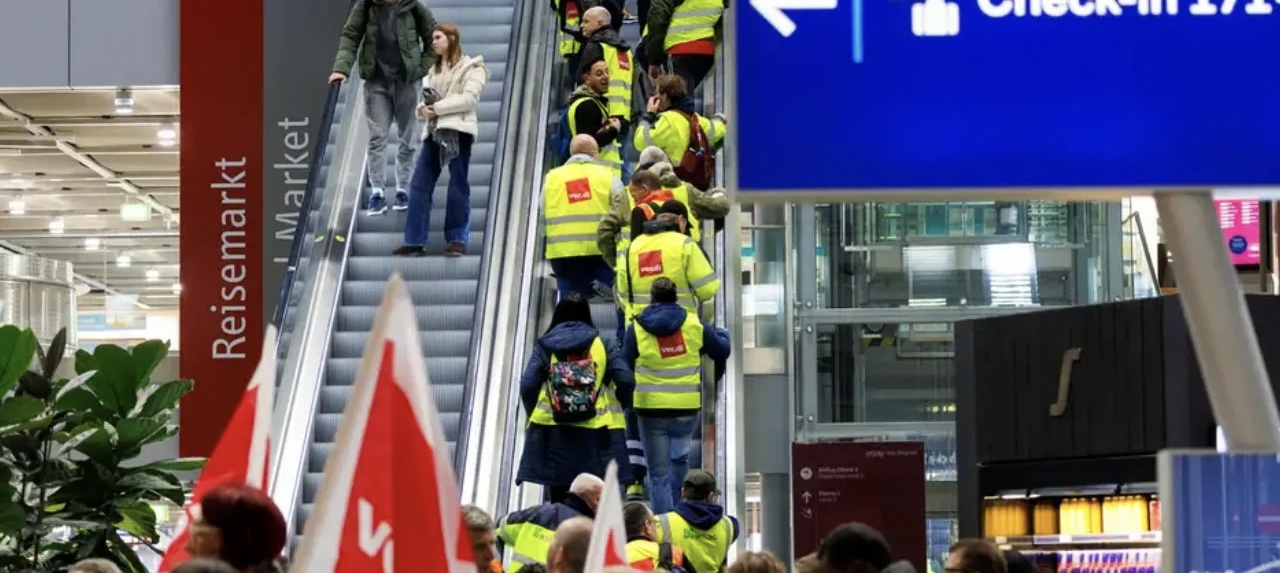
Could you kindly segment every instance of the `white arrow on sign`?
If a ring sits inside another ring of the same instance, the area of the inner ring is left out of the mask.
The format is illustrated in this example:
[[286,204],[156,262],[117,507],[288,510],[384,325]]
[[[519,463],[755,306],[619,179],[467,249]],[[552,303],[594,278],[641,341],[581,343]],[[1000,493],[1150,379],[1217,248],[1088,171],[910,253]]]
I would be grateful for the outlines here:
[[394,545],[391,539],[392,529],[387,522],[378,522],[375,527],[373,504],[361,497],[358,501],[358,543],[361,551],[369,557],[376,557],[380,552],[382,556],[382,569],[384,573],[392,573],[394,569]]
[[838,0],[750,0],[750,5],[784,37],[790,37],[796,30],[796,24],[785,14],[784,10],[832,10],[837,8]]
[[806,491],[802,493],[802,499],[806,504],[810,503],[812,496],[812,494],[808,491]]

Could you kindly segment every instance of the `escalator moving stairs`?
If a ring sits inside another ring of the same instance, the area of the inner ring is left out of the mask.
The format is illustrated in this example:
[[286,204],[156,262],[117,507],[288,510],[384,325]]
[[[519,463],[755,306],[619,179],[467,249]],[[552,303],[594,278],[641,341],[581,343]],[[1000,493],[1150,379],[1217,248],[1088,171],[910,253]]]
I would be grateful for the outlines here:
[[[294,233],[300,233],[305,237],[315,236],[320,211],[324,202],[322,195],[325,190],[331,170],[330,166],[336,153],[337,142],[346,113],[348,103],[352,89],[346,88],[339,91],[328,133],[322,135],[324,143],[323,154],[315,164],[317,171],[315,194],[305,229],[295,229]],[[297,307],[305,289],[303,281],[309,266],[309,257],[303,256],[297,262],[294,284],[285,303],[287,307],[279,333],[276,379],[277,387],[281,382],[290,341],[297,319]]]
[[[295,531],[304,530],[358,367],[387,280],[394,271],[402,274],[414,303],[431,387],[453,457],[462,423],[473,326],[477,320],[477,302],[491,186],[497,175],[494,171],[495,149],[501,128],[501,111],[516,0],[431,0],[430,7],[437,22],[453,22],[459,27],[464,55],[482,56],[491,73],[478,107],[479,134],[472,147],[469,177],[471,188],[470,239],[463,257],[444,258],[443,222],[448,173],[446,169],[435,189],[426,257],[393,257],[391,253],[403,240],[405,211],[391,211],[374,217],[361,212],[356,223],[333,334],[327,371],[319,400]],[[395,136],[389,138],[387,160],[388,188],[394,179]],[[367,184],[361,196],[361,206],[367,205],[369,191]]]

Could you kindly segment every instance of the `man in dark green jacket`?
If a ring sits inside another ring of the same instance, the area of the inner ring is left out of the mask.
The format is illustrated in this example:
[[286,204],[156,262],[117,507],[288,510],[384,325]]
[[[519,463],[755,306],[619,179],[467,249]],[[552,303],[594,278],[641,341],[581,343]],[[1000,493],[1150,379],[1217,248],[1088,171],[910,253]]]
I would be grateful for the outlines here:
[[356,0],[343,27],[337,53],[329,80],[333,82],[345,81],[359,58],[359,72],[365,83],[367,116],[369,120],[369,136],[367,156],[368,178],[372,189],[368,207],[371,215],[384,214],[387,208],[384,192],[386,186],[385,151],[393,119],[398,129],[398,146],[395,164],[395,200],[393,209],[407,210],[409,185],[418,141],[418,129],[416,113],[422,81],[433,62],[432,33],[436,23],[429,9],[419,0]]

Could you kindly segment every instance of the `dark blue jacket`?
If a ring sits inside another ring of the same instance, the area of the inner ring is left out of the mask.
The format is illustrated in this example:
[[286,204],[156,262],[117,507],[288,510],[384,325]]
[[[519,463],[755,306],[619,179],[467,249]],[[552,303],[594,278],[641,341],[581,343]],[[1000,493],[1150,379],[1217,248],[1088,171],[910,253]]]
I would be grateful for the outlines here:
[[[587,429],[570,426],[529,425],[526,431],[524,448],[516,478],[517,484],[528,482],[551,486],[567,487],[579,473],[588,473],[603,477],[610,459],[618,462],[620,480],[626,484],[630,479],[630,465],[624,429]],[[549,372],[551,353],[585,353],[599,334],[593,326],[579,322],[567,322],[555,326],[542,336],[534,347],[520,383],[520,393],[526,415],[531,414],[542,392]],[[607,367],[600,382],[612,385],[623,408],[631,408],[635,385],[632,371],[627,368],[616,348],[606,344]]]
[[[678,500],[673,511],[693,527],[703,531],[709,530],[716,526],[725,516],[724,508],[717,504],[705,502]],[[735,517],[729,516],[732,527],[732,537],[731,542],[736,541],[740,534],[740,525]]]
[[[654,336],[665,336],[680,330],[688,314],[687,310],[677,304],[669,303],[654,303],[645,308],[634,322]],[[704,330],[701,353],[720,364],[729,358],[731,351],[731,344],[728,332],[703,321]],[[628,326],[623,342],[623,354],[627,367],[633,371],[639,355],[638,346],[635,330],[636,324]],[[637,414],[649,416],[665,416],[688,415],[688,411],[672,410],[637,410]]]

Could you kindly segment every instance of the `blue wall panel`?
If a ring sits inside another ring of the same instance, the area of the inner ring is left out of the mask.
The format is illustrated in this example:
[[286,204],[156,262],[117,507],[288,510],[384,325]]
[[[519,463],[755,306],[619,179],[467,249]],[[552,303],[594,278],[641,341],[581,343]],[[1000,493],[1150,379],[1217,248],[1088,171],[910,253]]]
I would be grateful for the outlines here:
[[0,67],[0,88],[61,88],[69,86],[69,0],[41,0],[26,2],[6,2],[0,9]]

